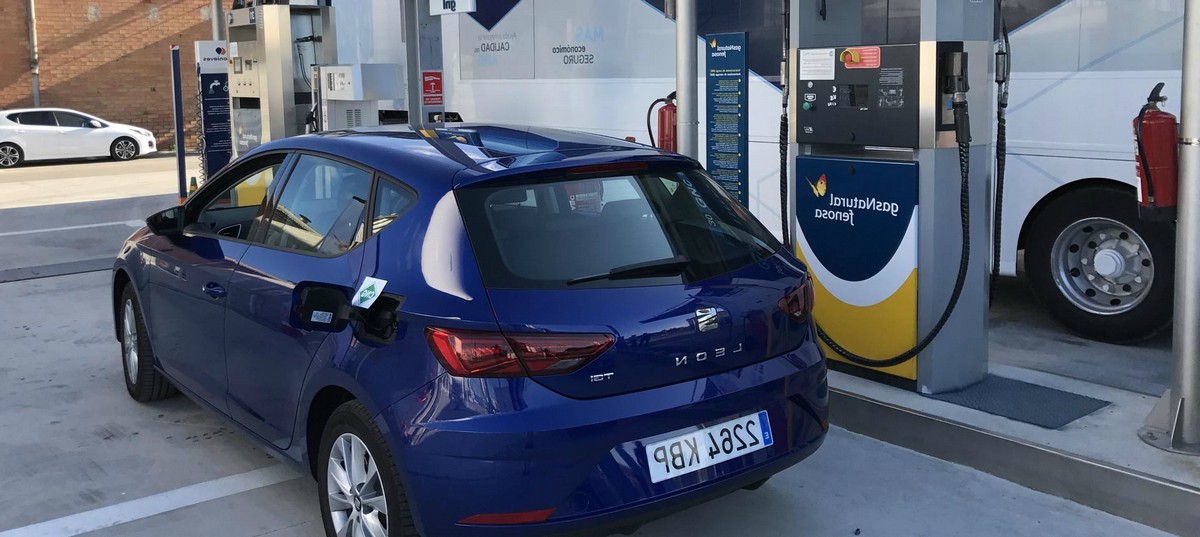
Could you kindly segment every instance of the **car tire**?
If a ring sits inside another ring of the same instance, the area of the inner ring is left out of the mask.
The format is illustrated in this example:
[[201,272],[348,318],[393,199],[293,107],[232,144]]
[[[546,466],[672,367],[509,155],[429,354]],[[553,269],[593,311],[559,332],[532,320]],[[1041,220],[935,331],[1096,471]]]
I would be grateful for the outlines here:
[[4,143],[0,145],[0,169],[7,168],[12,168],[18,166],[23,163],[24,157],[22,149],[14,143]]
[[[384,436],[364,406],[357,401],[350,401],[337,408],[329,418],[322,434],[318,459],[318,493],[324,528],[329,537],[345,534],[359,535],[353,532],[340,533],[346,525],[362,524],[367,537],[418,537],[397,469],[394,464]],[[363,457],[363,465],[353,472],[346,459],[348,453],[357,453]]]
[[126,387],[130,396],[140,402],[152,402],[170,397],[178,393],[170,382],[155,366],[153,351],[138,299],[132,285],[126,285],[122,293],[119,308],[119,328],[121,339],[122,362]]
[[1026,245],[1026,272],[1034,294],[1047,310],[1070,331],[1085,338],[1117,344],[1131,344],[1154,337],[1170,325],[1173,314],[1175,251],[1174,224],[1139,219],[1137,201],[1131,190],[1110,186],[1097,186],[1080,189],[1051,201],[1031,224]]
[[131,138],[127,137],[121,137],[114,141],[110,147],[110,154],[112,159],[120,161],[126,161],[131,160],[137,157],[139,153],[139,147],[137,142]]

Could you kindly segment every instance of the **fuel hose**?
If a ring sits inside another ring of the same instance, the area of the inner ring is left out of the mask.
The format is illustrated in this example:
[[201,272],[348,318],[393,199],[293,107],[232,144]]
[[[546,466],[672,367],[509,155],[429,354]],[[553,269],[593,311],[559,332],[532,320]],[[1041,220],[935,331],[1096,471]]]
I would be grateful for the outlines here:
[[948,322],[960,299],[967,277],[970,259],[970,133],[967,102],[954,103],[954,111],[957,125],[956,132],[961,180],[960,191],[960,215],[962,235],[962,248],[956,281],[947,305],[938,321],[922,340],[910,349],[890,358],[876,359],[861,356],[845,348],[835,340],[818,324],[816,325],[818,337],[835,353],[842,358],[854,364],[875,368],[891,367],[902,364],[916,357],[933,342]]
[[[818,337],[835,353],[842,358],[857,365],[875,368],[885,368],[902,364],[916,357],[934,341],[948,322],[960,299],[967,277],[970,261],[970,144],[971,140],[968,103],[965,97],[966,85],[965,78],[961,78],[953,102],[961,181],[960,188],[960,216],[962,236],[962,247],[956,281],[948,302],[939,319],[932,329],[913,347],[892,357],[884,359],[875,359],[859,355],[842,346],[817,323],[816,328]],[[964,58],[962,72],[966,72]]]
[[1000,47],[996,55],[997,111],[996,150],[996,178],[992,228],[993,234],[992,264],[989,280],[989,306],[994,302],[999,278],[1003,231],[1003,209],[1006,163],[1007,146],[1006,139],[1006,112],[1009,100],[1009,90],[1011,74],[1011,48],[1008,28],[1003,16],[1002,1],[997,1],[996,6],[996,16],[1000,24],[1001,35]]

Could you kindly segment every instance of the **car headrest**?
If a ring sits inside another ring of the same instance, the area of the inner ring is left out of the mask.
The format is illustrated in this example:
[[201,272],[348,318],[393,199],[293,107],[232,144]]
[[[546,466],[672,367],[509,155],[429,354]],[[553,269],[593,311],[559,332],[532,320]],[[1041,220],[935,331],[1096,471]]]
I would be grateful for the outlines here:
[[502,190],[491,195],[488,199],[488,203],[493,205],[498,204],[507,204],[518,203],[526,201],[528,197],[527,190],[522,188],[510,188],[512,189]]
[[637,199],[614,201],[605,204],[601,212],[601,216],[605,218],[639,218],[651,212],[650,208],[645,200]]

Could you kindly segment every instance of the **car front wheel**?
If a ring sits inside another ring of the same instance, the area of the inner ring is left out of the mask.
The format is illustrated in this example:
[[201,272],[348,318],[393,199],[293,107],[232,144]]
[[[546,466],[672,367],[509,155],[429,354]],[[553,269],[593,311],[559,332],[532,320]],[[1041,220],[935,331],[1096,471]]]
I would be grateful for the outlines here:
[[127,285],[123,290],[119,306],[119,325],[124,376],[127,389],[131,397],[140,402],[148,402],[163,399],[174,395],[176,391],[167,378],[154,367],[153,351],[136,293],[131,285]]
[[1088,187],[1063,196],[1049,203],[1032,224],[1026,248],[1026,271],[1035,294],[1052,315],[1071,331],[1089,339],[1121,344],[1135,343],[1152,337],[1166,328],[1172,320],[1175,246],[1173,226],[1167,223],[1145,221],[1139,218],[1136,198],[1127,190],[1114,187]]
[[361,403],[352,400],[337,408],[329,419],[322,435],[318,472],[318,491],[324,526],[328,537],[416,537],[417,533],[399,479],[398,473],[388,450],[384,436]]
[[123,161],[133,160],[139,153],[139,148],[137,142],[130,138],[125,137],[115,140],[110,149],[111,157],[116,160]]
[[11,143],[0,144],[0,168],[12,168],[21,164],[23,160],[23,153],[19,146]]

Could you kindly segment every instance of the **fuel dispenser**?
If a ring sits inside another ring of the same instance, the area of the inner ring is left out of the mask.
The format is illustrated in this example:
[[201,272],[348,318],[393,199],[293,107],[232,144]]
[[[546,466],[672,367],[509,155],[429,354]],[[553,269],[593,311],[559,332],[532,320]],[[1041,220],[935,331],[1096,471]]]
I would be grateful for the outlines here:
[[234,153],[241,154],[268,141],[303,134],[307,117],[313,107],[310,66],[317,64],[335,64],[337,59],[333,12],[328,0],[295,0],[281,3],[239,2],[226,15],[230,76],[229,83]]
[[904,0],[853,0],[836,4],[799,0],[790,5],[788,76],[789,220],[796,254],[809,265],[815,284],[817,330],[833,367],[928,393],[951,391],[977,383],[987,375],[987,283],[990,156],[991,81],[993,4],[977,2],[915,2]]
[[315,132],[380,126],[380,101],[391,101],[393,105],[405,109],[406,91],[404,81],[406,77],[403,66],[396,64],[361,64],[319,65],[313,67],[313,102],[318,103],[311,118],[310,131]]

